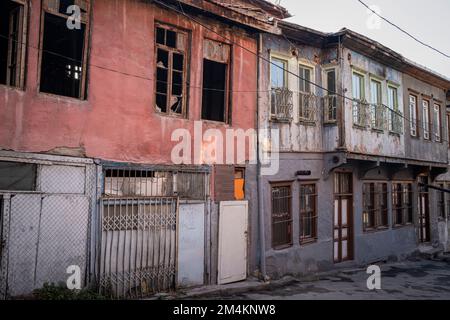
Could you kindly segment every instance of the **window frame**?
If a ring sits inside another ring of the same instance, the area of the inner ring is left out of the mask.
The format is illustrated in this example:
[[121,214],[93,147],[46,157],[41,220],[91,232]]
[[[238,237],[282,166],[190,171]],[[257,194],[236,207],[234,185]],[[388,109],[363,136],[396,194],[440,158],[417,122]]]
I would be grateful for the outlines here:
[[[392,202],[392,224],[394,228],[398,228],[406,226],[413,225],[414,221],[414,206],[413,202],[414,197],[413,182],[411,181],[392,181],[391,204]],[[397,217],[397,210],[401,210],[402,221],[399,224]],[[396,206],[395,196],[401,194],[401,202]],[[410,203],[406,202],[405,194],[408,194],[409,202]],[[397,190],[396,186],[400,186],[400,190]]]
[[[10,1],[22,6],[20,17],[20,28],[18,40],[19,46],[18,52],[16,55],[18,61],[19,67],[17,68],[18,72],[16,75],[16,82],[19,82],[14,85],[8,84],[8,67],[7,65],[6,84],[0,84],[0,86],[5,86],[5,87],[18,89],[22,91],[25,90],[26,78],[27,61],[28,43],[29,21],[29,15],[30,5],[28,0],[10,0]],[[11,54],[10,49],[8,44],[7,62],[9,63],[11,58],[10,56]],[[13,40],[7,38],[8,43]]]
[[[337,65],[332,67],[328,67],[323,70],[324,87],[328,90],[324,98],[329,100],[325,100],[324,119],[324,124],[336,124],[338,116],[337,114],[338,104],[338,69]],[[334,74],[334,78],[335,86],[334,91],[329,88],[329,82],[328,76],[332,71]],[[332,117],[330,117],[330,107],[331,111]],[[335,92],[330,94],[330,91]]]
[[431,121],[430,104],[430,100],[426,99],[422,99],[422,123],[423,135],[423,139],[427,141],[431,141]]
[[[300,245],[304,245],[317,242],[318,238],[318,194],[317,183],[310,181],[304,181],[299,183],[299,241]],[[313,205],[313,210],[307,210],[305,204],[305,210],[301,209],[303,208],[302,202],[306,200],[306,197],[311,197]],[[306,236],[304,232],[304,224],[307,219],[311,219],[311,236]],[[313,187],[313,193],[302,193],[302,189],[307,187]],[[313,215],[308,216],[309,212]]]
[[[367,125],[367,112],[366,107],[367,109],[366,96],[366,73],[352,69],[352,101],[353,99],[352,108],[352,114],[353,126],[360,128],[365,128]],[[355,97],[355,78],[359,78],[358,85],[359,85],[360,97],[358,98]],[[358,108],[357,112],[355,112],[355,108]],[[358,121],[359,118],[362,121]]]
[[53,0],[42,0],[42,3],[40,15],[39,48],[42,48],[39,50],[38,65],[38,85],[37,85],[39,94],[47,95],[65,99],[72,99],[84,101],[88,100],[88,79],[87,75],[89,71],[88,68],[89,64],[88,59],[90,48],[90,31],[92,16],[92,9],[91,11],[92,4],[91,0],[75,0],[75,5],[79,1],[85,1],[87,8],[86,13],[82,13],[80,20],[81,24],[85,24],[85,32],[83,42],[83,52],[82,75],[80,87],[80,97],[75,97],[65,96],[47,92],[41,90],[41,81],[42,67],[44,38],[45,16],[46,13],[54,15],[58,17],[66,18],[70,17],[66,14],[61,14],[58,10],[58,12],[53,11],[48,4]]
[[440,143],[442,142],[442,130],[441,110],[441,106],[442,105],[437,102],[433,102],[433,117],[434,129],[433,131],[434,141]]
[[[418,105],[418,95],[413,94],[409,92],[408,98],[409,104],[408,102],[409,110],[410,131],[410,136],[415,138],[419,138],[420,137],[419,128],[419,121],[418,116],[419,112]],[[414,100],[414,105],[413,107],[411,98],[415,99]],[[414,116],[416,117],[412,117],[411,111],[414,111]]]
[[[369,87],[370,87],[371,121],[371,125],[374,130],[384,131],[385,119],[385,110],[383,104],[383,81],[380,79],[374,77],[370,77],[370,83]],[[378,101],[373,101],[374,99],[373,84],[375,84],[378,90],[376,99]]]
[[[179,118],[188,118],[188,109],[189,89],[187,86],[187,82],[189,75],[188,71],[190,64],[190,49],[191,45],[190,36],[190,31],[176,26],[159,21],[154,21],[154,60],[155,66],[153,74],[154,74],[154,88],[153,95],[154,99],[153,109],[157,114],[167,116]],[[172,63],[170,57],[172,57],[174,53],[178,53],[183,55],[183,66],[184,70],[182,72],[183,76],[182,85],[182,95],[183,99],[182,104],[182,109],[181,113],[172,112],[170,109],[170,94],[172,91],[172,80],[173,74]],[[166,112],[157,110],[157,71],[158,48],[168,52],[168,59],[169,65],[167,69],[167,79]],[[173,48],[157,43],[157,29],[159,28],[167,30],[177,33],[182,33],[185,37],[185,52],[176,48]]]
[[[394,134],[402,134],[403,132],[403,125],[402,114],[400,110],[399,88],[399,86],[391,83],[388,83],[387,88],[387,101],[388,107],[392,109],[394,111],[388,110],[388,111],[390,115],[389,118],[389,132],[393,133]],[[398,131],[395,130],[395,128],[393,116],[393,112],[395,112],[395,117],[401,117],[398,121],[399,125]],[[395,94],[392,96],[394,97],[393,106],[390,106],[390,93],[391,89]]]
[[[362,185],[362,215],[363,231],[367,233],[386,230],[390,228],[389,217],[389,196],[388,181],[365,181]],[[373,185],[373,192],[368,193],[371,200],[371,204],[367,205],[365,201],[367,192],[366,191],[366,186],[370,186]],[[370,216],[374,215],[373,216],[373,225],[367,225],[365,218],[367,212],[367,221],[370,221]],[[383,224],[383,217],[386,221],[386,224]],[[387,188],[384,191],[383,187]],[[371,209],[367,209],[371,207]]]
[[[270,55],[270,60],[269,77],[269,81],[270,89],[275,89],[282,88],[289,89],[289,78],[288,80],[289,61],[288,59],[279,55],[273,54]],[[273,63],[274,60],[281,62],[284,64],[284,69],[282,70],[277,66],[276,68],[281,71],[283,72],[283,77],[284,87],[273,87],[272,84],[272,67],[275,67]]]
[[[278,182],[270,184],[271,202],[270,212],[271,214],[271,245],[274,250],[282,250],[293,246],[293,206],[292,208],[293,194],[292,181],[288,182]],[[289,242],[285,243],[275,243],[274,240],[275,239],[274,234],[274,202],[273,193],[275,188],[288,188],[289,192],[289,196],[286,197],[287,205],[289,209],[289,214],[288,218],[282,221],[278,221],[278,223],[286,223],[287,238],[289,235]]]

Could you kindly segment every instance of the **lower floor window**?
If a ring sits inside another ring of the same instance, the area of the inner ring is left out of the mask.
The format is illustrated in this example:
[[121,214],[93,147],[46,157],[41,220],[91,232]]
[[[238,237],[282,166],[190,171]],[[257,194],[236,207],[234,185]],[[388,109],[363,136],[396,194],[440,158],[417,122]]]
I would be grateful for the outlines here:
[[315,184],[301,184],[300,187],[300,243],[314,242],[317,238],[317,192]]
[[290,246],[292,243],[292,224],[291,201],[291,185],[274,185],[271,190],[272,206],[271,210],[272,218],[272,247],[277,248],[286,246]]
[[363,226],[365,231],[373,230],[379,228],[385,228],[389,225],[388,221],[387,194],[388,196],[387,187],[387,183],[363,183]]
[[412,200],[413,196],[411,183],[393,183],[392,190],[392,199],[393,221],[395,226],[399,226],[413,223],[413,207]]

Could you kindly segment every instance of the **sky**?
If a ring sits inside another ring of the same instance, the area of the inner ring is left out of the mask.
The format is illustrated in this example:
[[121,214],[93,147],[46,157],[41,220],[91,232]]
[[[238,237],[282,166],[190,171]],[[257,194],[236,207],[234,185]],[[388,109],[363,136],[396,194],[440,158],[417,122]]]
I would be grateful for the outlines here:
[[[287,20],[307,27],[326,32],[335,32],[345,27],[371,38],[401,54],[407,58],[445,76],[450,79],[450,59],[443,56],[420,44],[386,22],[374,19],[374,15],[357,0],[281,0],[281,5],[286,8],[294,16]],[[368,5],[377,7],[381,15],[424,42],[449,55],[450,55],[450,0],[362,0]],[[278,3],[280,0],[270,0]]]

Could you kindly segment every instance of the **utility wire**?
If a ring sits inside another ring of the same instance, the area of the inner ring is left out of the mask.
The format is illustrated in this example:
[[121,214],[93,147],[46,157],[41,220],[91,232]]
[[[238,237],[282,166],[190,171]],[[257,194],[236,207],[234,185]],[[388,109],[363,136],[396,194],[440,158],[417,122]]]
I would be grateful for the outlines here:
[[411,38],[422,45],[442,55],[447,58],[450,58],[450,55],[447,54],[422,41],[415,36],[408,32],[386,18],[382,16],[361,0],[356,0],[360,3],[374,14],[386,22]]

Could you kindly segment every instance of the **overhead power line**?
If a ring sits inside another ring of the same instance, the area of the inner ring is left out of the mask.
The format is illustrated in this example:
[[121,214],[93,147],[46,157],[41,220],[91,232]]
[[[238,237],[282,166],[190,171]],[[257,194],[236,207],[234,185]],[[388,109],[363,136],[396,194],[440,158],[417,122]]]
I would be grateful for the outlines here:
[[361,0],[356,0],[360,3],[374,14],[386,22],[411,38],[422,45],[442,55],[447,58],[450,58],[450,55],[447,54],[426,43],[419,39],[415,36],[408,32],[403,29],[396,24],[392,22],[386,18],[382,16]]

